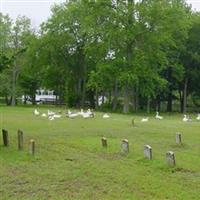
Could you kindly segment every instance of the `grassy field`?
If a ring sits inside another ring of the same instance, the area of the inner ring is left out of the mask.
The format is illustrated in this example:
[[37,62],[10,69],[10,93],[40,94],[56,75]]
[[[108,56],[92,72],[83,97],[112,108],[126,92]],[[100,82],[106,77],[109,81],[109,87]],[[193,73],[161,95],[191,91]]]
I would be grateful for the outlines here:
[[[3,147],[2,142],[2,137],[0,137],[0,200],[7,200],[108,200],[191,200],[200,200],[200,122],[194,121],[187,123],[182,122],[182,115],[163,115],[165,120],[157,121],[151,116],[149,122],[145,123],[140,122],[142,115],[129,115],[111,114],[111,119],[102,119],[102,113],[97,113],[94,119],[84,119],[80,118],[74,119],[63,118],[51,121],[46,118],[38,117],[33,115],[34,108],[28,107],[0,107],[0,116],[1,118],[0,127],[9,130],[10,147]],[[175,168],[169,167],[166,164],[165,154],[169,150],[174,150],[177,164]],[[17,129],[23,130],[24,134],[25,143],[23,151],[17,151]],[[151,145],[153,150],[153,161],[145,160],[143,154],[143,148],[145,144]],[[127,156],[122,154],[120,148],[121,139],[128,138],[130,145],[130,152]],[[36,143],[36,152],[35,156],[29,156],[28,151],[29,139],[35,139]],[[175,144],[175,132],[181,132],[183,139],[183,145],[179,146]],[[108,141],[108,149],[101,147],[101,136],[107,137]],[[131,120],[134,116],[135,122],[135,127],[131,127]],[[47,108],[42,108],[38,111],[47,111]]]

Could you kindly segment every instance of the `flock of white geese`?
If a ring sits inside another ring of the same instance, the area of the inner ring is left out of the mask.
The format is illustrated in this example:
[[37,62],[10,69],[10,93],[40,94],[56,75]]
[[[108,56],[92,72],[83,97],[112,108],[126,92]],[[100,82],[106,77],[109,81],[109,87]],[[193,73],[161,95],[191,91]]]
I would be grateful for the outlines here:
[[[182,120],[184,122],[191,122],[192,120],[190,116],[185,114]],[[158,111],[157,113],[156,111],[155,119],[159,120],[163,120],[164,119],[163,116],[160,116]],[[145,117],[147,118],[143,118],[142,117],[141,122],[148,122],[149,121],[149,117]],[[196,119],[198,121],[200,121],[200,113],[198,113]]]
[[[85,119],[90,118],[94,118],[95,114],[91,109],[89,109],[85,112],[82,108],[80,111],[81,112],[71,112],[69,109],[65,115],[67,117],[73,119],[79,117],[81,117]],[[46,117],[50,120],[55,120],[57,118],[61,118],[62,116],[61,112],[56,113],[52,111],[48,110],[47,113],[40,113],[36,108],[34,111],[34,115],[37,116]],[[110,118],[110,116],[106,113],[101,117],[106,118]]]
[[[89,118],[93,118],[95,117],[95,113],[89,109],[86,111],[85,112],[82,108],[80,111],[81,112],[71,112],[69,109],[65,115],[67,117],[73,119],[79,117],[81,117],[85,119]],[[47,113],[40,113],[36,108],[34,111],[34,115],[37,116],[46,117],[50,120],[55,120],[56,118],[60,118],[62,117],[61,112],[56,113],[52,111],[48,110]],[[191,122],[192,120],[189,115],[187,115],[185,114],[182,120],[184,122]],[[159,120],[163,120],[164,119],[163,116],[160,116],[159,112],[156,112],[155,119]],[[105,119],[110,118],[110,117],[111,116],[106,113],[104,113],[102,117],[103,118]],[[141,122],[147,122],[149,121],[149,117],[145,117],[141,119]],[[198,113],[196,119],[198,121],[200,121],[200,113]]]

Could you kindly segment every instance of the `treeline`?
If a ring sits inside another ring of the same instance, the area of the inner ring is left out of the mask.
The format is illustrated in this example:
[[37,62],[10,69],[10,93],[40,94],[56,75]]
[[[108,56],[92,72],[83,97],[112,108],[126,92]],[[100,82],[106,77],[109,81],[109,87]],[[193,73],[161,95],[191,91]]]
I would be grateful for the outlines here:
[[142,109],[148,112],[152,109],[160,110],[162,103],[166,104],[166,111],[173,112],[173,102],[179,102],[181,112],[186,112],[188,97],[198,109],[200,102],[200,13],[192,11],[184,0],[142,0],[138,1],[130,0],[70,0],[65,3],[55,5],[52,9],[52,15],[45,23],[41,24],[39,31],[32,30],[29,18],[19,16],[14,23],[7,15],[0,14],[0,43],[1,47],[0,56],[0,96],[4,97],[8,105],[15,105],[17,98],[23,95],[31,97],[34,105],[36,90],[40,88],[47,88],[55,91],[58,97],[58,103],[66,103],[70,106],[79,107],[88,106],[98,108],[99,98],[101,96],[102,105],[113,110],[120,109],[125,113]]

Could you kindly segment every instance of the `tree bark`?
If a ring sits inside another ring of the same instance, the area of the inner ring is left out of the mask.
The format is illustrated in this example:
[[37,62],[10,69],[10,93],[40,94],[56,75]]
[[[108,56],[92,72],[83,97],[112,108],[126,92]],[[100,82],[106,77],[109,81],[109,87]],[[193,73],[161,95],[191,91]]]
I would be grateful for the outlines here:
[[123,109],[123,113],[128,113],[129,111],[129,93],[127,85],[124,90],[124,102]]
[[33,106],[34,105],[36,105],[36,95],[34,94],[32,94],[31,98]]
[[86,89],[86,81],[87,71],[87,67],[85,63],[85,59],[84,57],[82,62],[83,70],[83,75],[82,84],[82,88],[81,103],[81,107],[84,107],[85,103]]
[[179,89],[179,96],[180,108],[180,112],[183,113],[183,90],[180,86]]
[[9,99],[7,95],[5,95],[5,101],[7,106],[10,105]]
[[184,85],[183,96],[183,113],[186,113],[187,111],[187,92],[188,82],[188,78],[186,77],[184,81]]
[[14,62],[12,73],[12,93],[11,97],[12,95],[11,106],[15,106],[16,104],[16,75],[17,71],[16,60]]
[[102,106],[104,104],[105,100],[105,91],[103,89],[102,96]]
[[156,109],[159,113],[160,112],[161,106],[160,95],[157,96],[156,105]]
[[135,98],[134,103],[134,109],[137,113],[138,110],[139,104],[139,95],[138,86],[135,87],[135,91],[134,100]]
[[149,96],[147,99],[147,112],[149,115],[150,111],[150,103],[151,101]]
[[117,107],[117,103],[118,93],[118,84],[116,79],[115,82],[113,96],[113,101],[112,110],[115,111]]
[[168,94],[167,109],[167,112],[172,112],[172,90],[170,90],[170,92]]
[[170,66],[168,69],[168,76],[169,88],[167,100],[167,112],[172,112],[172,94],[173,87],[172,83],[173,85],[172,80],[172,69]]
[[95,109],[97,109],[99,105],[98,102],[99,97],[98,94],[98,90],[96,88],[95,95]]

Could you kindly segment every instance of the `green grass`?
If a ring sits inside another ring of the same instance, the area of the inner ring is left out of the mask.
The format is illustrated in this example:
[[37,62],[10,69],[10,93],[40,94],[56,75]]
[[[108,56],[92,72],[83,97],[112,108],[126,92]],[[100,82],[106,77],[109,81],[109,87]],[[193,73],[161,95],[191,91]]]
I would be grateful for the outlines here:
[[[94,119],[72,119],[64,118],[50,121],[45,118],[37,117],[33,115],[34,108],[28,107],[0,107],[0,125],[9,131],[10,147],[3,147],[2,142],[2,137],[0,137],[0,200],[60,200],[64,199],[69,200],[146,200],[200,200],[200,122],[193,121],[190,123],[182,123],[182,115],[164,115],[164,120],[158,122],[151,116],[149,122],[145,123],[140,122],[142,115],[129,115],[111,114],[111,119],[102,119],[102,113],[97,113]],[[168,150],[174,150],[177,164],[175,168],[168,167],[166,164],[165,155]],[[23,151],[17,151],[17,129],[23,129],[25,142]],[[147,144],[151,145],[153,150],[153,160],[149,161],[143,158],[143,146]],[[130,145],[130,152],[127,156],[122,154],[120,148],[121,139],[128,138]],[[36,155],[31,157],[28,153],[29,139],[35,139],[36,143]],[[175,132],[181,132],[183,139],[183,145],[179,146],[175,144]],[[102,136],[108,137],[108,145],[107,149],[103,148],[100,140]],[[135,122],[135,127],[131,127],[131,120],[134,116]],[[40,108],[39,111],[47,111],[47,108]]]

